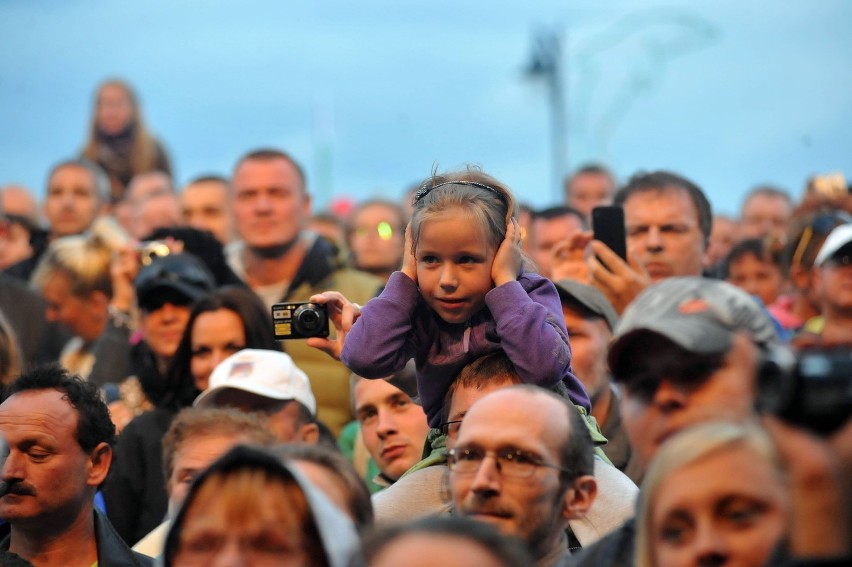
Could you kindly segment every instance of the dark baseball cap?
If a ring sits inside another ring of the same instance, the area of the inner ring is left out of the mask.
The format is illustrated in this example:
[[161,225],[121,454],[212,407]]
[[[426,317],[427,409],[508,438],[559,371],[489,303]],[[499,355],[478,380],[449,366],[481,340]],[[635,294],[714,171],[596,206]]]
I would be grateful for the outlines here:
[[618,323],[619,318],[614,308],[607,298],[597,289],[573,280],[565,279],[554,281],[561,300],[573,300],[577,302],[589,311],[603,319],[607,324],[611,331],[614,331]]
[[134,284],[138,305],[143,308],[153,302],[164,294],[178,294],[186,298],[187,303],[193,303],[215,289],[214,277],[200,259],[189,253],[183,253],[154,258],[152,263],[142,268],[135,279]]
[[699,277],[677,277],[667,279],[649,287],[632,302],[625,311],[617,328],[608,355],[609,366],[615,371],[622,362],[619,358],[626,346],[648,333],[655,333],[664,337],[690,352],[698,354],[715,354],[727,352],[731,348],[734,335],[739,332],[746,332],[758,346],[765,348],[779,341],[774,324],[766,311],[755,299],[739,288],[722,281]]

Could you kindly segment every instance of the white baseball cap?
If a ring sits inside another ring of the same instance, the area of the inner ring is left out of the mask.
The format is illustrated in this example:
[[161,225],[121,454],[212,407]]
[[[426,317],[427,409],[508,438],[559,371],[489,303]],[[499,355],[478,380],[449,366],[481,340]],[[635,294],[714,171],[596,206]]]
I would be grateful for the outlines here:
[[307,375],[297,367],[289,355],[279,351],[256,349],[244,349],[230,356],[217,365],[210,376],[208,389],[198,396],[194,402],[194,407],[213,407],[218,405],[217,399],[222,392],[231,389],[240,390],[273,400],[296,400],[309,409],[312,415],[316,415],[316,402]]
[[834,228],[828,236],[822,246],[814,261],[814,265],[820,267],[828,260],[832,259],[842,251],[848,254],[849,250],[844,248],[852,242],[852,224],[843,224]]

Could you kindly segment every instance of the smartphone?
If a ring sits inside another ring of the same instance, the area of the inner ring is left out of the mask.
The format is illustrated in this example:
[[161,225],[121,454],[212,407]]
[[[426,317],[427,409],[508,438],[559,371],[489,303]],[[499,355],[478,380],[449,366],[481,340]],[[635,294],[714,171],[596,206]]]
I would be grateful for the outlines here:
[[623,260],[627,261],[626,244],[626,234],[624,214],[623,208],[619,206],[599,206],[592,209],[592,226],[595,239],[604,243]]

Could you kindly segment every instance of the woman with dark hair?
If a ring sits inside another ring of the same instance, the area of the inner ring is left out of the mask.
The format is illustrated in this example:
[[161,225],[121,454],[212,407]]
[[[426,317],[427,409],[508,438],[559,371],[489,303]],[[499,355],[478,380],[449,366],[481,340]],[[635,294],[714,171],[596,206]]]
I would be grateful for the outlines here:
[[194,306],[187,324],[187,329],[182,338],[166,376],[166,388],[168,392],[162,405],[178,410],[190,406],[197,396],[206,389],[210,375],[217,364],[232,354],[244,348],[250,348],[282,351],[280,344],[273,336],[270,315],[257,297],[247,288],[228,286],[208,295]]
[[129,84],[112,78],[101,84],[97,90],[94,113],[82,156],[100,165],[108,174],[111,181],[113,202],[121,199],[128,183],[135,174],[158,171],[171,175],[171,168],[167,155],[156,139],[150,135],[145,125],[136,95]]
[[191,406],[195,398],[205,388],[211,372],[220,361],[243,348],[281,350],[279,343],[274,339],[269,316],[257,297],[247,288],[225,287],[211,293],[197,302],[192,309],[183,335],[166,373],[166,393],[155,409],[139,416],[129,423],[120,436],[111,472],[104,487],[108,517],[121,536],[131,545],[143,537],[160,523],[167,510],[167,496],[162,476],[162,454],[161,441],[176,414],[183,408]]

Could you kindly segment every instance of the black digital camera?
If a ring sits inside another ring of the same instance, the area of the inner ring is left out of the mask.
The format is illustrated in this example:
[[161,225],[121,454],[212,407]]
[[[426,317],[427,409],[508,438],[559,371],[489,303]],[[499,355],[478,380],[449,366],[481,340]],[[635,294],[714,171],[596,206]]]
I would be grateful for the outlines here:
[[774,349],[764,360],[759,371],[757,401],[758,409],[771,413],[792,424],[801,426],[822,435],[827,435],[838,429],[852,417],[852,349],[848,348],[804,349],[795,354],[785,349]]
[[277,340],[302,339],[312,337],[329,337],[329,327],[328,310],[326,305],[308,302],[290,302],[288,303],[279,303],[272,306],[272,314],[274,335]]

